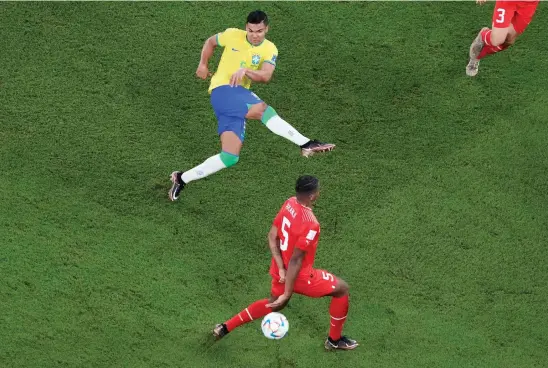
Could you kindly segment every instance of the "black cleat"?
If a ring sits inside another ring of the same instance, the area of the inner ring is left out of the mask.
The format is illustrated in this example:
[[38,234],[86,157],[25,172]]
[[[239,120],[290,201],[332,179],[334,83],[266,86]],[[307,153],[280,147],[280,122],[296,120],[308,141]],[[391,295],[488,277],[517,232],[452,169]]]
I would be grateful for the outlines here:
[[301,146],[301,155],[305,157],[309,157],[315,154],[316,153],[331,151],[335,148],[335,145],[330,143],[324,143],[317,140],[311,140],[305,144]]
[[350,339],[345,336],[342,336],[339,340],[335,341],[328,337],[324,345],[326,350],[352,350],[356,348],[359,344],[354,340]]
[[176,201],[179,197],[180,193],[184,188],[186,184],[181,178],[181,176],[182,172],[178,171],[174,171],[171,175],[172,186],[169,192],[169,199],[172,201]]
[[225,324],[217,324],[213,330],[213,335],[216,340],[219,340],[229,333]]

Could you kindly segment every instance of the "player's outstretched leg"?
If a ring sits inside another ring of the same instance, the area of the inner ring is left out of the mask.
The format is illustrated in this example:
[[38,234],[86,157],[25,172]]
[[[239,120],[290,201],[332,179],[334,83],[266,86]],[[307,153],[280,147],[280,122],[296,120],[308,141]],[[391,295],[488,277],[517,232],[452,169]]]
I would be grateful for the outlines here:
[[172,185],[169,192],[169,197],[173,202],[179,198],[180,193],[189,182],[203,178],[223,169],[236,165],[239,160],[239,154],[242,145],[241,136],[238,136],[235,132],[227,131],[221,134],[222,149],[221,153],[211,157],[206,160],[201,164],[185,172],[176,171],[171,174]]
[[272,132],[289,140],[300,147],[302,156],[309,157],[316,153],[331,151],[335,148],[335,144],[321,142],[317,140],[312,140],[304,136],[288,123],[280,117],[274,109],[263,102],[251,106],[245,118],[259,120]]
[[185,185],[192,181],[206,177],[222,169],[233,166],[239,161],[239,156],[223,151],[221,153],[211,157],[206,160],[201,164],[185,172],[176,171],[171,174],[172,185],[169,192],[169,196],[170,200],[174,201],[178,199],[181,191],[184,189]]
[[337,285],[334,291],[330,295],[332,298],[329,309],[330,317],[330,328],[329,335],[324,345],[326,350],[354,350],[359,344],[354,340],[342,335],[343,327],[348,313],[349,305],[349,288],[347,283],[338,277]]
[[218,340],[225,336],[230,332],[236,328],[242,325],[263,317],[272,312],[271,308],[266,307],[266,303],[267,304],[273,300],[269,299],[264,299],[256,301],[236,315],[222,324],[217,324],[213,330],[213,336]]

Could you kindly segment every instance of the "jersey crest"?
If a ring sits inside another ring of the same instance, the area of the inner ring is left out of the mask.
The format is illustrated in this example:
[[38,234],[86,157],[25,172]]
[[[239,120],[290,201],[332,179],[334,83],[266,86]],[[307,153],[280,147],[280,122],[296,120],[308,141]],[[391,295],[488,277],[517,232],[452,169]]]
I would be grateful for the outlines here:
[[252,65],[259,65],[261,58],[262,57],[258,54],[253,54],[252,59],[251,58]]

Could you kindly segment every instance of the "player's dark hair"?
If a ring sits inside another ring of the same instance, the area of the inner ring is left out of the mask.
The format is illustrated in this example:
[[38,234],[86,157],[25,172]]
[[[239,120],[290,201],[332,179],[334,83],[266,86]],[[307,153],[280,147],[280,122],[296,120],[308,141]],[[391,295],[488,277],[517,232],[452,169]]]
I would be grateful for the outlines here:
[[257,10],[250,12],[247,18],[247,23],[255,24],[259,24],[263,22],[265,26],[268,26],[269,21],[266,13],[260,10]]
[[297,179],[295,190],[296,190],[297,195],[308,195],[316,192],[319,188],[319,181],[316,177],[308,175],[303,175]]

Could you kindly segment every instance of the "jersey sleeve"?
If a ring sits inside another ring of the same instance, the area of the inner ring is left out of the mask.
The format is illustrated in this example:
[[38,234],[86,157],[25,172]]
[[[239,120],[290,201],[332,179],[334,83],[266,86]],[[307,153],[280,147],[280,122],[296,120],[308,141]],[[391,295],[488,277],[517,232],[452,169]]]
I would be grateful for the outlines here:
[[229,44],[239,35],[240,31],[239,29],[235,28],[229,28],[224,31],[216,34],[216,41],[218,45],[222,47],[226,47]]
[[314,245],[318,241],[319,233],[319,224],[315,223],[307,222],[302,225],[299,233],[297,241],[295,246],[300,249],[306,252],[310,246]]
[[271,43],[271,47],[269,49],[267,54],[265,55],[264,60],[263,62],[266,63],[276,66],[277,57],[278,55],[278,51],[275,45]]
[[274,220],[272,225],[280,229],[282,224],[282,220],[285,204],[284,202],[284,205],[279,211]]

